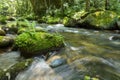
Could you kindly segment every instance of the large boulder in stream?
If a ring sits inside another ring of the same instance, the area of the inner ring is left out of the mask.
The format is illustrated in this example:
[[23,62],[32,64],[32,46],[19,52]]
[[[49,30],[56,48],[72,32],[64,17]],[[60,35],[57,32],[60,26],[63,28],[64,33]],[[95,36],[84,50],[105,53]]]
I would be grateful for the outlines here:
[[17,37],[15,41],[15,45],[20,51],[22,56],[27,57],[31,57],[37,55],[39,55],[49,52],[49,51],[58,50],[64,45],[63,42],[63,37],[61,35],[55,34],[51,34],[43,32],[36,32],[30,33],[32,32],[26,33],[28,32],[24,33],[23,33],[18,36]]
[[117,14],[112,11],[97,11],[93,13],[91,13],[86,17],[84,19],[80,20],[80,25],[81,23],[84,28],[98,29],[118,29],[119,28],[120,29],[117,25],[117,18],[118,20]]

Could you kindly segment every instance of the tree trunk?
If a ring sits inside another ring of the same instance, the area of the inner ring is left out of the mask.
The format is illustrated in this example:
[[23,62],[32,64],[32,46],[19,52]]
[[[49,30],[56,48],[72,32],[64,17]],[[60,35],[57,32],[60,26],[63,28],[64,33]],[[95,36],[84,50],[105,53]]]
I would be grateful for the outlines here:
[[105,0],[105,10],[109,10],[109,0]]
[[45,14],[46,10],[51,7],[60,8],[62,4],[61,1],[62,0],[53,0],[55,1],[51,0],[30,0],[33,7],[33,10],[36,15],[41,16],[44,14]]

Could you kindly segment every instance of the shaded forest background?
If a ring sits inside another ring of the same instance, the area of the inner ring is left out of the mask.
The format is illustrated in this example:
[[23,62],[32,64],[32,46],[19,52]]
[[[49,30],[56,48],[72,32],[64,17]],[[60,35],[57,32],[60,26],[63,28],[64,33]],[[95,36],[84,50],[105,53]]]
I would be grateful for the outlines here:
[[103,1],[99,0],[73,0],[75,1],[71,0],[53,0],[55,1],[51,0],[0,0],[0,16],[24,16],[28,17],[29,15],[29,17],[35,15],[33,16],[38,16],[40,17],[45,15],[58,16],[58,17],[61,16],[61,17],[64,16],[70,16],[76,13],[76,12],[83,11],[87,11],[91,12],[89,11],[102,10],[110,10],[114,11],[119,14],[120,14],[120,1],[118,0],[101,0]]

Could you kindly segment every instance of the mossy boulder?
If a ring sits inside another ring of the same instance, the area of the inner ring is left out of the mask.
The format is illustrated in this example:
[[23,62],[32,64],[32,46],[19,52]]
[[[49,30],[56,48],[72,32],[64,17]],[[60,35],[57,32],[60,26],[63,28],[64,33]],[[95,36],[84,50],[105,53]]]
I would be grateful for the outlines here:
[[15,21],[13,22],[8,22],[6,25],[2,26],[2,28],[6,33],[11,34],[16,34],[18,30],[17,22]]
[[[21,34],[28,31],[28,28],[22,27],[21,26],[18,30],[17,34]],[[40,27],[36,27],[34,28],[36,32],[44,32],[46,31],[42,28]],[[32,32],[32,29],[31,30]]]
[[117,25],[120,30],[120,16],[118,16]]
[[0,36],[5,36],[6,34],[6,32],[2,29],[0,27]]
[[[61,19],[58,17],[53,17],[49,15],[48,16],[44,16],[42,17],[42,21],[47,23],[50,24],[54,24],[59,23]],[[39,20],[38,22],[40,22]]]
[[76,24],[76,20],[71,18],[65,17],[64,17],[62,21],[62,23],[66,26],[70,27],[74,27]]
[[80,24],[81,22],[84,28],[98,29],[117,29],[116,23],[118,16],[117,18],[117,14],[112,11],[96,11],[98,12],[91,13],[86,17],[82,20],[80,20]]
[[6,36],[0,36],[0,48],[8,47],[12,45],[14,43],[14,39],[10,37]]
[[29,67],[34,60],[35,59],[30,58],[32,59],[27,59],[17,63],[12,66],[8,69],[3,69],[5,70],[0,69],[0,80],[15,80],[16,76],[21,72],[25,70],[25,69]]
[[7,17],[3,16],[0,16],[0,24],[6,24],[7,22],[6,23]]
[[15,41],[15,46],[18,47],[19,51],[20,49],[21,55],[23,55],[25,57],[31,57],[36,55],[40,55],[44,53],[46,53],[50,51],[60,49],[61,46],[62,48],[63,44],[63,37],[61,35],[51,34],[43,32],[39,32],[29,33],[25,32],[27,33],[23,33],[18,36],[17,37]]
[[80,20],[87,16],[89,13],[83,10],[82,11],[76,12],[75,11],[74,15],[66,17],[63,18],[62,23],[66,26],[72,27],[76,27],[77,25],[78,23],[79,25],[79,20]]
[[23,27],[19,28],[17,34],[20,34],[26,31],[28,29],[26,28],[21,28]]

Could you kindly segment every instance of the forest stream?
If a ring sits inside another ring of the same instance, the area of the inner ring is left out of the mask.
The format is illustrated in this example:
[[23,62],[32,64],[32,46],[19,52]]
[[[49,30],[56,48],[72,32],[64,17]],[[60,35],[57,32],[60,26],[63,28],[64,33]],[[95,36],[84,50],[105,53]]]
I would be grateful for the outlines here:
[[[85,77],[83,76],[90,76],[91,79],[90,80],[120,80],[120,34],[116,32],[106,31],[92,30],[76,28],[68,28],[58,24],[56,25],[49,25],[45,26],[42,24],[39,25],[45,30],[46,30],[52,33],[55,32],[64,36],[65,40],[65,47],[60,50],[61,51],[53,52],[53,53],[57,55],[51,55],[47,61],[46,61],[43,59],[38,57],[36,58],[35,59],[30,67],[28,67],[28,69],[18,74],[15,80],[88,80],[83,78]],[[5,54],[0,54],[0,68],[2,69],[6,69],[8,68],[19,61],[20,57],[19,52],[7,51],[9,52],[2,52]],[[55,67],[50,67],[48,63],[49,59],[55,56],[59,56],[64,59],[64,61],[62,65]],[[93,78],[99,78],[97,79],[92,79]]]

